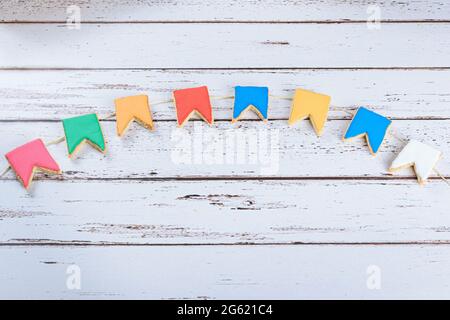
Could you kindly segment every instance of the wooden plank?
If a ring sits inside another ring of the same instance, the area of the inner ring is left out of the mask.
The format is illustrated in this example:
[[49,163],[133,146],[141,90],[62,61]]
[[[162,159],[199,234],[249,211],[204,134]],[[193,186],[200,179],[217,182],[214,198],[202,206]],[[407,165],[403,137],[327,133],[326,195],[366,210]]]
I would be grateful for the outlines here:
[[[145,299],[292,299],[448,299],[450,282],[447,272],[450,267],[450,246],[238,246],[194,247],[92,247],[84,248],[38,247],[0,247],[0,283],[0,299],[70,299],[122,299],[126,298]],[[74,274],[80,274],[80,289],[73,289]],[[71,286],[67,286],[68,279]]]
[[[108,143],[106,156],[88,146],[82,150],[76,159],[68,159],[65,142],[48,148],[64,171],[63,179],[116,179],[143,178],[147,179],[183,177],[316,177],[382,177],[387,175],[387,169],[404,144],[393,137],[388,137],[375,158],[371,155],[365,139],[355,139],[343,143],[342,138],[350,120],[337,120],[329,121],[322,136],[317,137],[307,119],[290,128],[285,121],[273,121],[266,123],[259,121],[241,121],[234,125],[227,121],[216,122],[212,128],[200,121],[192,121],[182,129],[178,129],[174,121],[156,122],[154,133],[134,124],[123,138],[117,137],[114,121],[109,121],[101,123]],[[4,122],[0,128],[3,141],[0,147],[0,154],[4,154],[17,147],[39,136],[48,142],[64,135],[61,122]],[[450,143],[447,138],[447,130],[450,124],[450,120],[421,121],[411,120],[399,120],[394,122],[392,129],[405,138],[415,138],[426,142],[442,151],[444,155],[450,155]],[[449,157],[444,157],[437,166],[443,175],[450,176]],[[415,178],[413,171],[407,169],[400,172],[395,176]],[[0,159],[0,167],[6,166],[6,159]],[[11,173],[5,177],[12,179],[15,176]]]
[[[378,8],[382,20],[448,20],[450,13],[450,5],[444,1],[431,1],[421,0],[401,2],[391,1],[367,1],[314,1],[285,0],[245,1],[229,0],[225,1],[205,0],[199,2],[194,0],[172,1],[134,1],[98,0],[94,2],[78,2],[81,13],[82,21],[206,21],[331,21],[366,20],[371,18]],[[0,21],[56,21],[65,22],[67,18],[67,7],[74,4],[74,1],[60,0],[28,0],[25,5],[21,0],[3,0],[0,4]]]
[[353,67],[450,67],[448,56],[450,56],[450,23],[427,23],[387,24],[376,30],[368,29],[366,23],[342,24],[210,24],[206,29],[204,24],[93,24],[85,25],[79,30],[73,30],[58,24],[8,24],[0,25],[0,47],[5,49],[0,52],[0,68],[257,68],[299,67],[303,68],[326,67],[342,68]]
[[270,181],[54,181],[39,181],[28,194],[21,188],[18,182],[2,180],[0,184],[0,193],[6,195],[0,199],[0,244],[182,244],[295,243],[450,243],[450,217],[448,213],[448,186],[441,181],[434,181],[428,187],[422,188],[413,181],[354,180]]
[[[0,120],[56,120],[85,113],[96,112],[100,114],[108,114],[114,111],[114,98],[138,94],[148,94],[151,103],[170,100],[172,91],[176,89],[204,85],[208,85],[211,96],[234,96],[234,85],[268,85],[272,95],[292,97],[295,88],[300,87],[332,95],[332,104],[351,109],[363,105],[392,118],[423,119],[450,119],[450,89],[448,85],[450,70],[371,70],[352,69],[348,70],[101,70],[88,70],[0,71]],[[270,119],[287,119],[290,111],[290,102],[271,98]],[[233,101],[213,99],[215,119],[231,119]],[[151,106],[155,120],[175,120],[175,111],[173,103]],[[329,119],[343,119],[349,117],[346,113],[330,111]],[[243,119],[257,119],[253,112],[243,113]]]

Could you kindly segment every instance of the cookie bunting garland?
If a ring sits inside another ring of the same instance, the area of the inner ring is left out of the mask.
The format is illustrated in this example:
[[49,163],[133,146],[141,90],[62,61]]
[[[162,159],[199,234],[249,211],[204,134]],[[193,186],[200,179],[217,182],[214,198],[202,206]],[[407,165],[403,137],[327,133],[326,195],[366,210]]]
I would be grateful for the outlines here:
[[[317,137],[322,134],[330,108],[348,112],[342,108],[330,106],[331,97],[326,95],[298,88],[295,93],[293,98],[285,97],[277,97],[270,95],[268,87],[236,86],[235,91],[232,122],[238,121],[244,112],[249,109],[253,110],[262,120],[267,121],[268,117],[269,97],[292,101],[288,124],[292,125],[300,120],[309,118]],[[25,188],[29,188],[35,172],[40,171],[52,174],[60,174],[61,170],[48,151],[45,145],[41,139],[36,139],[9,152],[5,156],[10,165],[0,175],[0,177],[12,169]],[[81,146],[87,143],[102,153],[106,153],[106,144],[98,116],[94,114],[87,114],[62,120],[65,136],[48,143],[47,145],[60,143],[66,141],[69,157],[74,156],[79,150]],[[388,170],[392,174],[406,167],[413,167],[417,177],[419,184],[423,185],[434,171],[450,186],[450,182],[434,168],[442,155],[440,151],[416,140],[410,140],[404,147],[394,160]],[[389,119],[364,107],[359,107],[352,119],[343,137],[344,141],[359,137],[365,137],[370,151],[374,156],[378,152],[392,123]],[[155,105],[173,102],[175,106],[178,126],[182,127],[195,113],[211,126],[214,122],[210,97],[207,86],[173,90],[173,99],[154,103]],[[118,137],[123,135],[134,120],[149,130],[154,130],[153,119],[147,95],[137,95],[114,99],[116,113],[103,118],[103,120],[116,117],[116,129]],[[228,99],[234,97],[219,97],[216,99]],[[399,138],[403,143],[407,142]]]

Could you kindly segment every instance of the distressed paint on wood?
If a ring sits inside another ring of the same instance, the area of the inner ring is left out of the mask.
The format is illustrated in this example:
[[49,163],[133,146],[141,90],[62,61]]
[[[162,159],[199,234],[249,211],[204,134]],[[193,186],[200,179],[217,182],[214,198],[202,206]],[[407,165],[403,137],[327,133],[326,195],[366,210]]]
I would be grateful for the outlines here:
[[[0,284],[0,298],[11,298],[120,299],[129,298],[150,299],[302,299],[350,299],[441,299],[450,297],[450,278],[447,271],[450,267],[450,246],[421,246],[247,246],[229,247],[225,246],[199,247],[88,247],[63,248],[59,247],[0,247]],[[81,273],[81,290],[69,290],[66,285],[68,266],[77,265]],[[367,279],[375,270],[380,276],[380,290],[368,290]]]
[[[293,127],[288,127],[287,121],[275,120],[268,123],[260,121],[241,121],[233,125],[227,121],[216,122],[212,128],[199,121],[191,121],[182,129],[178,129],[174,121],[155,121],[155,131],[151,132],[135,123],[123,138],[117,137],[114,121],[103,121],[102,125],[107,143],[107,154],[103,155],[86,145],[75,160],[68,158],[65,142],[48,148],[63,170],[63,179],[132,179],[136,178],[155,179],[181,177],[195,177],[199,178],[228,177],[238,178],[253,177],[321,177],[380,177],[387,176],[387,169],[404,144],[394,137],[388,137],[375,158],[371,155],[365,139],[361,138],[346,142],[341,141],[350,120],[338,120],[328,121],[321,137],[317,137],[308,120],[302,121]],[[47,142],[64,135],[61,122],[4,122],[0,128],[0,134],[4,139],[0,147],[0,154],[4,154],[16,147],[36,137],[42,138]],[[406,138],[414,138],[427,143],[442,151],[444,155],[450,155],[450,142],[447,137],[447,130],[450,124],[450,120],[421,121],[411,120],[399,120],[394,122],[392,130]],[[450,176],[450,163],[448,157],[443,157],[436,166],[444,176]],[[412,170],[405,169],[397,173],[394,177],[415,177]],[[6,166],[6,160],[0,159],[0,166]],[[10,173],[5,178],[14,179],[14,174]],[[52,179],[60,179],[60,176],[51,176]]]
[[90,244],[129,244],[284,243],[304,242],[321,243],[367,243],[450,242],[449,190],[447,185],[440,181],[433,181],[431,186],[423,188],[413,181],[353,180],[349,181],[335,180],[289,181],[56,181],[40,181],[28,194],[14,181],[0,181],[0,193],[9,195],[0,201],[0,243],[63,244],[85,243]]
[[[57,120],[85,113],[96,112],[100,114],[108,114],[114,111],[113,99],[129,95],[144,94],[149,95],[150,103],[169,100],[174,89],[208,85],[211,96],[234,96],[234,85],[267,85],[272,95],[290,97],[297,86],[332,96],[332,104],[351,110],[361,105],[392,118],[423,119],[450,119],[450,88],[448,84],[450,70],[278,70],[83,70],[9,71],[0,71],[0,120]],[[291,102],[272,98],[270,102],[269,119],[288,119]],[[223,100],[213,99],[213,110],[215,119],[231,120],[233,100]],[[153,117],[157,120],[175,120],[175,110],[172,103],[152,105]],[[349,118],[349,115],[341,111],[330,111],[329,119],[338,119]],[[242,115],[242,119],[257,119],[253,112],[247,112]]]
[[[104,158],[89,149],[77,160],[69,164],[63,144],[50,149],[67,170],[61,180],[53,182],[42,176],[29,194],[9,175],[0,182],[0,210],[0,298],[344,298],[446,298],[449,291],[448,258],[448,187],[439,179],[422,188],[417,185],[410,170],[401,173],[400,178],[388,179],[383,172],[402,144],[395,142],[372,160],[363,141],[343,145],[339,140],[349,117],[333,112],[327,128],[329,135],[317,140],[306,122],[288,132],[283,121],[273,121],[268,126],[280,132],[280,170],[272,179],[244,181],[263,176],[254,166],[176,166],[170,158],[173,106],[154,106],[158,131],[152,134],[134,126],[126,140],[114,139],[114,122],[102,122],[110,140],[110,154]],[[104,114],[112,110],[112,101],[119,94],[148,92],[152,97],[164,100],[173,88],[208,83],[216,95],[229,95],[234,83],[254,85],[263,78],[280,95],[291,94],[295,84],[333,95],[335,104],[351,108],[363,103],[388,116],[425,121],[395,121],[401,133],[437,146],[448,155],[448,95],[450,5],[441,1],[386,2],[370,1],[381,6],[381,29],[369,29],[365,21],[370,14],[367,1],[265,1],[248,3],[240,1],[193,1],[145,2],[108,0],[79,2],[84,23],[81,30],[68,30],[65,26],[67,0],[5,1],[0,2],[0,21],[9,22],[0,25],[0,117],[3,136],[0,153],[38,135],[54,139],[62,129],[57,121],[29,123],[21,120],[53,120],[94,110]],[[83,290],[66,290],[66,267],[72,263],[83,267]],[[367,290],[367,268],[370,264],[382,267],[382,290]],[[276,101],[273,116],[286,120],[289,102]],[[229,119],[231,101],[218,101],[217,118]],[[237,126],[248,129],[260,128],[260,122],[244,121]],[[439,163],[440,170],[448,176],[448,159]],[[290,246],[295,242],[312,242],[314,246]],[[216,129],[221,132],[230,125],[221,121]],[[414,243],[430,243],[442,245],[418,246]],[[175,180],[189,176],[196,181]],[[377,244],[356,246],[351,243]],[[13,21],[52,23],[17,23]],[[119,167],[127,160],[131,165]],[[329,246],[323,243],[346,244]]]
[[[139,21],[260,21],[341,21],[364,20],[371,19],[379,7],[381,20],[393,20],[397,21],[414,20],[448,20],[450,13],[450,5],[444,1],[417,0],[413,1],[337,1],[285,0],[245,1],[231,0],[221,1],[213,0],[151,1],[115,0],[93,1],[84,0],[75,2],[81,10],[82,21],[111,21],[116,22]],[[67,18],[66,8],[75,3],[71,0],[28,0],[24,2],[20,0],[2,0],[0,4],[0,21],[54,21],[65,22]]]
[[0,68],[257,68],[298,67],[302,68],[325,67],[347,68],[354,67],[450,67],[449,57],[450,53],[450,24],[438,23],[387,24],[376,30],[369,29],[365,23],[347,24],[207,24],[164,24],[89,24],[78,30],[72,30],[63,25],[55,24],[0,24]]

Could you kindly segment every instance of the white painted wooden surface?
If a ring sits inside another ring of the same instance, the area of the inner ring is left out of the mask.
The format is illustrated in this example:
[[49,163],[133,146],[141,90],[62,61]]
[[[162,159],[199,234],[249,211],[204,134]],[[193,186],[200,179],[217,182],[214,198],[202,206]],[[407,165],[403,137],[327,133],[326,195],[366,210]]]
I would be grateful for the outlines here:
[[[379,299],[389,298],[432,299],[450,298],[448,270],[450,266],[449,245],[431,246],[427,245],[391,246],[315,246],[202,246],[88,247],[35,246],[31,247],[1,247],[0,282],[9,289],[0,291],[0,298],[20,298],[131,299],[137,296],[158,299],[261,299],[282,297],[292,299],[348,299],[352,298]],[[75,263],[81,268],[82,285],[80,290],[68,290],[65,285],[67,277],[66,270]],[[378,266],[382,272],[380,290],[367,290],[367,269],[372,266]]]
[[365,22],[358,23],[238,24],[159,23],[155,24],[129,23],[125,24],[85,24],[78,30],[69,29],[63,24],[0,24],[0,45],[3,49],[0,53],[0,67],[5,68],[221,68],[265,68],[269,67],[286,68],[300,68],[399,67],[449,67],[450,43],[450,25],[446,23],[410,23],[386,24],[378,30],[369,29]]
[[[82,181],[38,182],[30,195],[17,188],[15,181],[1,181],[0,191],[8,194],[9,201],[17,206],[3,205],[0,218],[3,226],[0,235],[0,244],[33,243],[68,243],[72,242],[98,244],[103,243],[126,244],[243,243],[289,243],[301,242],[314,243],[421,242],[450,242],[448,202],[441,199],[448,197],[448,185],[433,180],[433,187],[421,188],[413,181],[308,180],[304,182],[293,179],[286,181],[132,181]],[[373,204],[373,198],[383,200]]]
[[[250,149],[248,159],[256,155],[256,163],[179,164],[174,154],[178,147],[174,105],[154,105],[155,133],[134,125],[122,141],[114,135],[114,121],[102,121],[108,143],[107,156],[86,148],[75,161],[67,159],[64,143],[49,148],[64,170],[62,177],[39,176],[30,193],[23,190],[11,172],[0,180],[0,298],[449,298],[448,260],[450,187],[435,176],[426,187],[418,187],[411,169],[390,177],[385,170],[403,144],[390,136],[376,157],[371,156],[363,139],[345,143],[340,140],[349,122],[349,114],[332,110],[323,137],[317,138],[306,120],[291,128],[286,125],[291,103],[272,99],[268,125],[249,114],[235,126],[230,124],[232,100],[214,100],[215,125],[211,130],[199,121],[188,124],[184,132],[202,139],[205,151],[227,133],[276,133],[275,153],[268,159],[277,165],[275,172],[264,171],[264,154]],[[366,21],[372,10],[365,1],[135,1],[127,0],[80,1],[83,25],[80,30],[69,30],[65,27],[67,0],[30,1],[4,0],[0,4],[0,155],[37,136],[49,141],[62,135],[61,118],[89,112],[111,113],[115,97],[144,93],[154,102],[169,99],[173,89],[207,84],[213,97],[233,95],[233,85],[268,85],[273,95],[290,96],[297,86],[332,95],[332,104],[352,110],[362,104],[394,119],[393,129],[404,137],[422,140],[442,150],[445,155],[437,167],[449,179],[450,78],[449,5],[443,1],[370,2],[380,7],[381,29],[367,29]],[[66,267],[76,264],[82,270],[82,289],[68,290]],[[374,265],[381,269],[381,290],[367,289],[367,267]],[[238,152],[225,150],[234,157]]]
[[85,21],[115,22],[146,21],[146,22],[211,21],[271,21],[275,22],[284,21],[365,21],[369,15],[369,5],[378,5],[381,10],[383,21],[409,21],[413,20],[444,21],[448,20],[450,12],[450,5],[445,1],[434,0],[394,1],[348,1],[272,0],[264,0],[263,2],[231,0],[224,1],[210,0],[159,1],[153,0],[146,1],[134,0],[110,0],[94,1],[84,0],[80,1],[64,0],[27,0],[26,3],[20,0],[3,0],[0,4],[0,21],[28,21],[32,22],[43,21],[65,21],[64,15],[68,6],[76,4],[81,8]]

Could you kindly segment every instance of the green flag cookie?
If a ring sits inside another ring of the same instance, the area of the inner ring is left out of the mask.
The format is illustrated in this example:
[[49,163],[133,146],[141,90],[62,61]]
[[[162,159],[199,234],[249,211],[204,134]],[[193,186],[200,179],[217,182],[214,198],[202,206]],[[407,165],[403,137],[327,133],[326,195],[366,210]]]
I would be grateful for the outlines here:
[[98,118],[96,114],[88,114],[86,115],[80,116],[66,119],[62,120],[63,124],[69,156],[71,156],[77,152],[80,146],[87,142],[100,151],[104,153],[106,149],[104,137],[102,132]]

